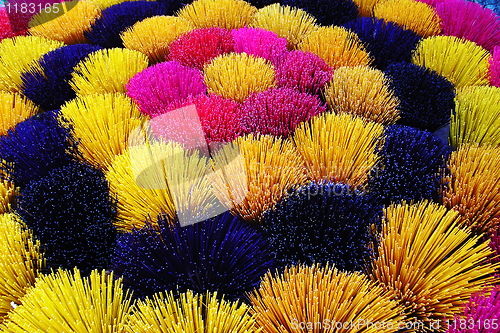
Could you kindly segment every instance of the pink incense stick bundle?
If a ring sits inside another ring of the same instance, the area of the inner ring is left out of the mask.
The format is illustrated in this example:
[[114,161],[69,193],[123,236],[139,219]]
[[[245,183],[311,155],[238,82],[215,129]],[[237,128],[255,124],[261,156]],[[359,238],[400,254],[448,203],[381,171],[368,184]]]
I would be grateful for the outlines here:
[[489,61],[489,70],[488,75],[489,81],[491,85],[496,87],[500,87],[500,46],[495,46],[493,50],[492,55]]
[[138,106],[142,113],[154,117],[166,112],[178,103],[183,101],[190,97],[206,93],[207,88],[204,82],[202,73],[197,69],[186,67],[175,61],[170,61],[157,64],[144,70],[133,77],[127,84],[127,94]]
[[470,297],[469,302],[465,304],[465,309],[462,317],[456,316],[454,320],[447,320],[445,323],[448,327],[447,333],[495,333],[499,331],[498,321],[500,320],[500,289],[497,285],[491,292],[491,296],[487,296],[483,294],[475,294]]
[[270,134],[275,136],[288,137],[300,123],[308,121],[311,118],[326,111],[325,107],[318,97],[289,88],[275,88],[259,93],[255,93],[245,100],[241,108],[242,126],[246,133],[250,133]]
[[280,56],[288,52],[287,47],[287,42],[285,38],[279,38],[275,32],[269,31],[259,28],[249,28],[245,27],[231,31],[235,42],[235,52],[240,53],[246,52],[245,53],[264,58],[268,60],[274,64]]
[[434,8],[440,3],[445,1],[447,0],[416,0],[418,1],[426,4]]
[[500,44],[500,17],[491,9],[484,7],[477,3],[461,0],[448,0],[440,3],[436,6],[436,10],[442,22],[442,33],[445,35],[460,37],[474,42],[491,52],[495,46]]
[[333,70],[326,62],[313,53],[296,50],[289,53],[280,59],[277,66],[276,77],[277,85],[280,87],[293,88],[297,89],[301,92],[305,92],[313,94],[319,94],[327,82],[331,80],[332,76]]
[[200,70],[203,70],[204,65],[209,62],[214,58],[222,54],[233,52],[234,48],[234,40],[232,34],[227,29],[221,28],[207,28],[203,29],[199,29],[188,32],[170,44],[169,50],[170,52],[170,59],[177,61],[184,65],[194,67]]
[[197,148],[207,152],[207,145],[211,146],[213,142],[231,142],[237,137],[243,135],[243,130],[240,124],[240,115],[239,104],[232,100],[224,98],[218,95],[213,94],[211,95],[199,95],[196,97],[185,100],[180,107],[173,108],[161,115],[154,118],[150,121],[152,131],[155,135],[155,137],[165,142],[173,141],[181,144],[186,148]]

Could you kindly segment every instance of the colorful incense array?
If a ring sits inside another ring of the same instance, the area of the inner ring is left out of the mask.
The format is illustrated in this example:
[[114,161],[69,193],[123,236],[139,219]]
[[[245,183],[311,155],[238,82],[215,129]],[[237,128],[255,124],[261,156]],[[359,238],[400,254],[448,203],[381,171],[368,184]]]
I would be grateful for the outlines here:
[[500,82],[500,16],[486,7],[464,0],[284,0],[278,3],[267,0],[124,1],[120,0],[37,0],[23,7],[22,0],[8,0],[0,12],[0,332],[117,333],[284,332],[400,332],[500,333]]

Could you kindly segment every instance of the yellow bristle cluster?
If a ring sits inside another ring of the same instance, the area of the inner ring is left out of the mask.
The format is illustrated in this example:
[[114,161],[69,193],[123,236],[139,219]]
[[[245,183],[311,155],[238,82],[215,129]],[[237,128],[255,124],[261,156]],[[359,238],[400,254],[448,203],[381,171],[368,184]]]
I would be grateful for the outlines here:
[[[98,5],[101,10],[103,10],[112,6],[118,4],[122,3],[126,1],[141,1],[139,0],[91,0]],[[155,1],[153,0],[145,0],[148,1]]]
[[19,299],[24,296],[28,288],[35,284],[35,280],[39,273],[39,270],[45,266],[45,262],[41,253],[39,241],[34,241],[31,231],[27,229],[18,216],[13,214],[2,214],[0,217],[0,316],[0,322],[4,320],[6,314],[13,309],[11,302],[15,304],[19,304]]
[[218,94],[225,98],[229,98],[242,103],[250,94],[267,90],[275,85],[275,73],[274,66],[269,63],[266,59],[243,53],[240,54],[234,53],[222,55],[217,57],[204,67],[204,79],[207,86],[208,86],[209,92]]
[[11,210],[11,205],[14,199],[14,198],[17,194],[17,190],[13,183],[10,182],[6,180],[0,178],[0,214],[9,213]]
[[212,165],[209,159],[200,155],[198,151],[190,151],[183,149],[180,145],[173,142],[165,143],[158,142],[145,145],[132,145],[126,153],[116,157],[106,176],[110,184],[111,191],[118,197],[118,221],[117,226],[124,231],[130,231],[135,227],[140,228],[149,216],[154,222],[160,213],[167,214],[172,221],[177,217],[181,223],[188,223],[192,221],[200,221],[212,216],[210,214],[220,208],[212,187],[211,181]]
[[474,86],[472,87],[465,87],[457,91],[455,102],[455,113],[451,115],[450,132],[450,141],[453,147],[459,147],[464,144],[471,143],[476,143],[480,145],[500,145],[500,88],[488,86]]
[[480,46],[471,41],[464,40],[451,36],[434,36],[422,40],[415,51],[413,57],[412,62],[418,65],[427,67],[435,71],[444,76],[449,80],[458,88],[468,85],[485,85],[489,84],[487,75],[489,68],[489,52]]
[[203,28],[218,27],[228,29],[228,30],[242,28],[251,23],[257,11],[255,7],[251,6],[248,2],[241,0],[195,0],[195,1],[181,9],[178,14],[178,17],[191,21],[195,26],[197,28]]
[[399,119],[398,100],[388,86],[388,80],[382,71],[364,66],[357,66],[355,67],[342,67],[335,71],[330,81],[325,88],[325,98],[330,109],[337,113],[350,113],[364,118],[368,120],[387,125],[393,124]]
[[148,67],[148,57],[144,54],[134,50],[116,48],[97,51],[91,54],[76,66],[72,74],[71,86],[76,92],[80,96],[95,94],[99,94],[119,92],[126,92],[126,85],[132,77],[144,69]]
[[21,74],[33,65],[39,65],[36,61],[43,55],[51,51],[64,46],[64,43],[37,36],[19,36],[19,37],[3,39],[0,43],[0,91],[18,92],[22,84]]
[[384,130],[382,125],[374,122],[368,122],[364,119],[347,114],[333,114],[329,113],[314,117],[309,123],[304,123],[295,130],[293,137],[294,142],[305,161],[313,180],[320,181],[344,182],[355,187],[363,186],[366,182],[368,174],[376,164],[378,158],[375,152],[375,147]]
[[129,134],[143,122],[143,117],[133,101],[124,94],[118,93],[113,94],[93,95],[83,96],[65,104],[61,109],[59,115],[61,124],[71,127],[75,138],[79,141],[78,148],[85,159],[95,166],[106,170],[112,162],[115,156],[123,153],[127,150]]
[[458,150],[453,152],[448,163],[451,174],[443,180],[447,184],[443,194],[443,204],[450,209],[458,211],[461,217],[460,224],[468,227],[475,233],[481,233],[496,230],[500,223],[500,148],[492,146],[481,146],[464,144]]
[[212,294],[208,293],[205,296],[193,294],[192,290],[174,297],[172,291],[164,297],[162,293],[155,294],[152,300],[146,297],[145,301],[138,300],[137,310],[132,315],[126,330],[127,333],[151,333],[162,332],[169,333],[184,332],[209,333],[213,332],[222,333],[249,333],[262,331],[255,326],[255,321],[249,313],[249,309],[247,305],[236,302],[230,302],[223,300],[218,301],[216,292]]
[[50,9],[44,10],[32,18],[29,23],[30,28],[29,31],[31,35],[40,36],[55,40],[61,41],[67,44],[87,43],[87,40],[83,33],[90,29],[95,20],[101,15],[101,11],[97,4],[89,0],[72,0],[74,1],[63,2],[54,4]]
[[373,16],[373,12],[375,7],[381,0],[355,0],[353,1],[358,7],[359,14],[366,17],[370,17]]
[[[110,187],[110,192],[115,195],[118,200],[118,216],[117,227],[124,231],[131,231],[134,227],[141,228],[144,224],[148,216],[154,221],[161,212],[173,218],[175,215],[175,209],[174,204],[166,183],[163,167],[158,161],[162,161],[166,154],[161,151],[165,146],[156,144],[150,147],[141,145],[131,146],[132,150],[116,157],[106,174]],[[180,146],[175,146],[170,149],[175,151],[180,154],[184,151]]]
[[139,51],[147,55],[151,62],[160,62],[165,61],[169,48],[170,43],[183,34],[196,28],[192,22],[185,19],[173,16],[155,16],[141,21],[135,24],[122,33],[121,37],[126,48]]
[[386,21],[394,22],[399,25],[416,33],[421,36],[426,37],[437,35],[441,32],[441,21],[434,8],[422,2],[414,0],[388,0],[379,2],[374,9],[374,16],[379,19],[383,19]]
[[336,26],[321,27],[308,35],[298,47],[301,51],[307,51],[316,54],[335,70],[344,66],[368,66],[372,60],[356,34],[342,27]]
[[94,332],[119,333],[123,332],[131,312],[131,298],[128,292],[124,292],[121,279],[113,279],[113,273],[107,274],[104,270],[100,273],[96,270],[92,271],[89,277],[82,278],[79,271],[75,267],[73,275],[70,271],[59,270],[55,273],[39,277],[34,287],[21,299],[22,305],[11,311],[3,325],[2,332],[10,332],[14,333],[27,332]]
[[285,268],[284,273],[276,277],[269,273],[263,278],[259,289],[249,296],[253,306],[252,308],[257,324],[267,332],[311,332],[315,333],[326,332],[364,332],[368,333],[383,332],[396,332],[399,324],[404,319],[400,314],[403,309],[388,297],[388,293],[360,273],[356,272],[342,272],[328,266],[322,268],[318,265],[310,266],[294,266]]
[[12,93],[4,92],[0,91],[0,136],[6,135],[9,129],[13,129],[17,124],[36,114],[39,110],[37,106],[28,99],[21,95],[16,93]]
[[379,283],[383,288],[391,293],[393,298],[406,307],[407,321],[414,320],[423,323],[425,327],[429,327],[431,321],[445,318],[453,320],[454,316],[463,314],[463,304],[468,301],[471,295],[482,290],[484,285],[498,281],[493,275],[498,265],[484,263],[492,251],[486,242],[478,244],[479,236],[472,236],[469,231],[461,230],[457,224],[458,212],[448,211],[444,206],[427,202],[421,202],[414,205],[401,204],[389,206],[385,212],[387,220],[382,227],[380,244],[376,250],[376,258],[369,269],[369,275],[373,281]]
[[[185,150],[176,144],[169,142],[166,146],[162,143],[158,147],[164,146],[161,151],[157,156],[163,155],[162,160],[159,164],[173,201],[177,218],[182,226],[198,222],[217,215],[217,212],[221,212],[225,211],[221,206],[215,194],[212,182],[212,174],[213,170],[211,161],[208,157],[202,156],[199,150]],[[131,156],[135,152],[130,149]]]
[[295,49],[300,42],[307,36],[318,28],[315,18],[303,10],[298,8],[280,5],[279,3],[275,3],[260,9],[257,13],[252,23],[253,27],[261,28],[266,30],[275,32],[280,38],[286,38],[287,42],[287,47],[290,49]]
[[263,213],[286,195],[288,190],[304,184],[307,180],[308,176],[303,159],[291,142],[286,139],[276,138],[270,135],[260,136],[249,135],[237,139],[232,143],[222,146],[213,156],[214,168],[217,172],[211,177],[215,192],[222,204],[249,222],[259,222]]

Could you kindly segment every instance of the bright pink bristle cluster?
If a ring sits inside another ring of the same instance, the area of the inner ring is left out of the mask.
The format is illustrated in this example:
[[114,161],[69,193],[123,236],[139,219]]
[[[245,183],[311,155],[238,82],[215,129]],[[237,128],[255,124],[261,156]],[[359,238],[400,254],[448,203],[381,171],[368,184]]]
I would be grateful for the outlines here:
[[313,53],[300,51],[299,50],[290,52],[279,60],[276,73],[277,87],[295,88],[302,92],[307,92],[313,94],[318,94],[324,87],[327,82],[331,80],[333,71],[331,67],[323,60]]
[[[59,0],[32,0],[28,1],[16,0],[11,0],[9,1],[4,1],[4,7],[0,7],[0,40],[10,37],[26,35],[29,28],[29,22],[37,13],[42,12],[52,4],[62,2]],[[6,30],[8,34],[5,35]]]
[[500,231],[496,229],[496,231],[492,233],[489,237],[489,246],[494,252],[491,258],[491,262],[496,263],[500,262]]
[[211,95],[200,95],[194,98],[188,98],[179,108],[173,109],[166,113],[158,117],[153,118],[150,122],[152,131],[167,142],[172,141],[182,144],[185,148],[193,148],[202,147],[215,142],[230,142],[244,133],[240,125],[240,115],[239,104],[232,100],[224,98],[218,95],[213,94]]
[[[29,20],[31,19],[31,17],[25,14],[21,14],[17,15],[12,15],[9,17],[6,15],[7,16],[5,20],[6,20],[8,25],[9,25],[9,29],[13,36],[22,35],[26,35],[26,32]],[[2,21],[4,20],[2,17]]]
[[0,8],[0,41],[6,38],[9,38],[14,36],[15,34],[13,33],[5,7],[4,8]]
[[138,106],[142,113],[154,117],[162,114],[188,98],[196,96],[200,94],[205,94],[207,90],[202,73],[198,70],[184,66],[175,61],[170,61],[157,64],[144,70],[133,77],[127,84],[127,94]]
[[240,105],[236,102],[230,99],[226,99],[218,95],[213,94],[209,96],[203,95],[198,96],[194,101],[194,105],[196,106],[200,119],[202,125],[206,135],[206,138],[209,143],[214,142],[228,142],[232,141],[237,137],[243,134],[240,122]]
[[245,27],[235,30],[233,30],[232,33],[235,43],[234,51],[238,53],[245,53],[266,59],[273,63],[282,55],[288,52],[287,46],[287,42],[285,38],[279,38],[277,34],[274,32],[259,28],[251,28]]
[[214,58],[222,54],[233,52],[235,43],[232,35],[227,29],[213,27],[215,28],[196,29],[185,34],[171,43],[169,49],[170,54],[169,56],[171,60],[175,60],[184,65],[194,67],[203,70],[204,65],[209,62]]
[[449,0],[439,3],[436,7],[436,11],[441,19],[441,23],[443,34],[463,38],[472,41],[490,51],[493,51],[494,46],[500,44],[500,17],[492,10],[474,2],[459,0]]
[[441,3],[447,0],[416,0],[418,1],[426,4],[434,8],[440,3]]
[[29,17],[23,14],[20,14],[21,16],[10,14],[10,18],[5,7],[0,7],[0,41],[6,38],[11,38],[17,36],[23,36],[27,34],[25,28],[29,19]]
[[477,294],[471,296],[469,302],[465,306],[465,310],[463,316],[457,317],[453,320],[450,320],[445,323],[448,327],[447,333],[497,333],[500,328],[500,287],[495,287],[490,296],[488,296]]
[[488,75],[489,81],[491,85],[496,87],[500,87],[500,46],[495,46],[489,61],[489,70]]
[[291,88],[275,88],[259,93],[255,93],[251,95],[246,99],[241,108],[241,122],[245,133],[252,133],[269,134],[282,137],[288,137],[300,123],[308,121],[311,118],[326,111],[326,107],[320,100],[318,96],[314,96],[307,93],[303,93]]

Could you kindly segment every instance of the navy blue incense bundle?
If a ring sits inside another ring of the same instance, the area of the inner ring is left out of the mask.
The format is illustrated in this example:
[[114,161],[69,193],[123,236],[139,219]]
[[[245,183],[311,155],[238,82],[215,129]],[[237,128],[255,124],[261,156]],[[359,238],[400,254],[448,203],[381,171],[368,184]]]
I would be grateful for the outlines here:
[[262,230],[227,212],[214,218],[183,227],[177,223],[172,225],[167,218],[160,216],[156,224],[149,223],[141,229],[122,235],[119,239],[116,252],[112,260],[112,268],[117,276],[122,276],[124,285],[132,289],[135,296],[144,297],[160,291],[175,290],[182,292],[189,290],[199,293],[206,293],[206,291],[217,291],[229,299],[236,300],[244,297],[246,293],[259,285],[260,279],[268,270],[275,266],[269,244]]
[[10,179],[18,186],[22,187],[49,174],[51,170],[65,166],[73,162],[75,159],[77,149],[69,129],[61,127],[58,122],[56,112],[48,112],[36,115],[18,124],[15,128],[8,131],[7,135],[0,137],[0,165],[7,173]]
[[42,72],[36,70],[27,72],[22,74],[23,84],[21,90],[23,94],[46,111],[59,109],[64,103],[69,101],[76,97],[76,94],[69,84],[74,67],[91,53],[102,49],[97,46],[85,44],[76,44],[62,47],[46,54],[38,61],[42,69]]
[[451,147],[445,142],[431,133],[406,126],[393,125],[385,129],[383,145],[378,147],[377,152],[381,159],[369,176],[368,184],[370,192],[377,194],[385,205],[393,203],[427,200],[438,201],[443,178],[446,171],[447,161],[451,153]]
[[[92,25],[90,30],[85,32],[84,34],[92,44],[98,45],[106,48],[123,47],[123,43],[120,34],[127,28],[144,19],[149,17],[173,14],[174,10],[177,6],[169,8],[160,3],[149,1],[128,1],[111,6],[103,10],[101,16]],[[173,6],[173,1],[167,3]]]
[[27,186],[21,189],[16,208],[17,212],[39,240],[45,253],[48,268],[56,268],[72,269],[76,266],[85,274],[89,274],[91,270],[96,269],[102,270],[107,268],[109,259],[113,252],[116,241],[116,229],[113,223],[116,218],[116,201],[110,196],[108,184],[102,171],[85,164],[76,162],[53,170],[38,180],[30,182]]
[[269,235],[269,239],[278,261],[281,266],[300,264],[310,265],[314,263],[328,264],[334,264],[336,268],[344,270],[362,270],[365,263],[372,258],[372,245],[375,240],[373,232],[379,228],[382,221],[383,207],[377,197],[371,194],[358,192],[348,185],[340,183],[317,183],[313,182],[298,189],[280,202],[274,208],[264,212],[263,225]]
[[386,22],[382,19],[366,17],[360,17],[343,25],[346,28],[357,34],[365,46],[367,50],[374,59],[372,66],[383,71],[390,63],[405,62],[411,62],[412,53],[422,38],[414,32],[410,30],[405,29],[393,22]]
[[443,76],[430,69],[409,63],[396,63],[388,66],[384,73],[390,78],[389,83],[399,101],[400,117],[397,124],[409,126],[433,132],[445,125],[450,121],[451,113],[455,106],[455,90],[454,85]]
[[100,47],[86,44],[76,44],[63,47],[50,52],[45,55],[38,61],[43,71],[30,71],[22,74],[22,79],[23,83],[21,93],[45,110],[55,110],[60,108],[64,103],[76,98],[76,94],[69,84],[74,67],[91,53],[100,49]]

